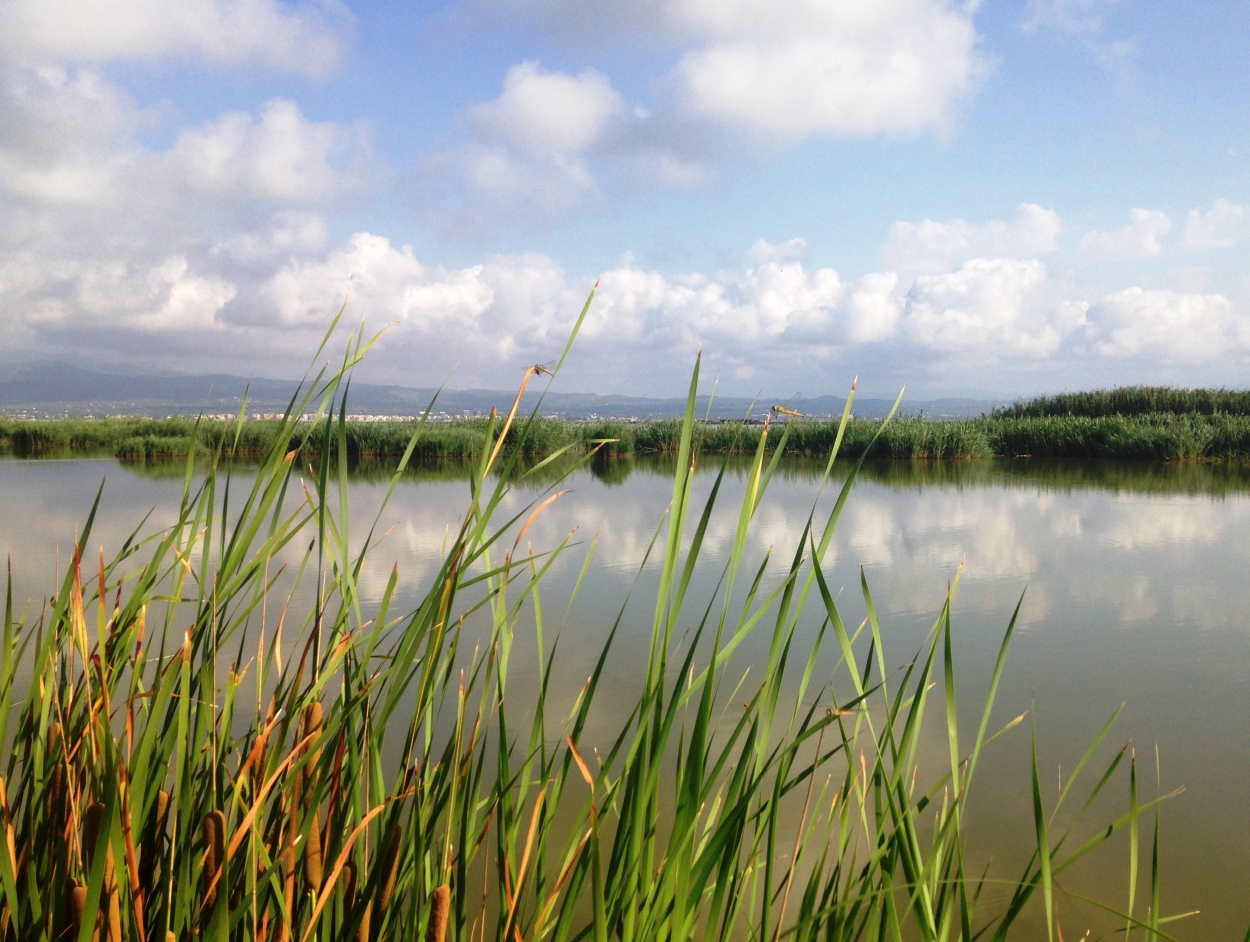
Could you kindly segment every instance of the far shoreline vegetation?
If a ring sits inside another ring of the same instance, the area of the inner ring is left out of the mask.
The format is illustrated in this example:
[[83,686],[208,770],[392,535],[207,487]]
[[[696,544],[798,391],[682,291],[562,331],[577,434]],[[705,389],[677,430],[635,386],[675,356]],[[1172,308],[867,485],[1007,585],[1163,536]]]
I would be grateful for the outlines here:
[[[899,416],[883,429],[877,419],[852,419],[844,429],[843,453],[854,458],[864,453],[875,436],[874,458],[955,460],[998,457],[1231,461],[1250,459],[1250,391],[1135,386],[1034,398],[973,419],[933,419]],[[106,453],[131,462],[183,458],[197,450],[251,457],[266,454],[283,422],[269,419],[120,418],[25,419],[0,417],[0,450],[25,456],[71,453]],[[509,436],[504,449],[526,458],[540,458],[563,452],[582,454],[598,448],[604,456],[672,455],[679,449],[682,422],[678,419],[647,420],[538,418]],[[491,431],[489,417],[426,421],[411,456],[417,461],[468,459],[480,455]],[[345,441],[349,460],[391,459],[403,455],[420,420],[355,420],[347,416]],[[826,456],[838,434],[839,419],[797,416],[778,409],[769,421],[790,424],[789,455]],[[749,453],[754,447],[756,420],[698,422],[695,429],[703,454]],[[325,437],[311,421],[295,439],[301,449],[313,454]]]

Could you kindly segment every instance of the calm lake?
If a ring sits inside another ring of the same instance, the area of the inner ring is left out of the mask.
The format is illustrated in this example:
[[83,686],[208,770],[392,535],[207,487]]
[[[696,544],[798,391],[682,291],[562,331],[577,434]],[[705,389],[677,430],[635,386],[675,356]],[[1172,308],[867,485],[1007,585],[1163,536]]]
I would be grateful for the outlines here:
[[[1163,911],[1202,910],[1172,928],[1180,939],[1239,939],[1250,921],[1250,511],[1250,469],[1219,466],[1094,465],[1018,463],[900,464],[865,469],[847,505],[825,567],[848,625],[862,619],[861,566],[881,616],[887,662],[898,668],[921,646],[961,562],[964,566],[954,605],[960,695],[970,728],[1005,626],[1024,592],[1018,628],[992,726],[1026,711],[1030,719],[990,746],[979,772],[969,843],[1013,875],[1032,829],[1029,769],[1030,722],[1035,726],[1041,767],[1052,793],[1118,704],[1127,703],[1104,748],[1104,763],[1124,742],[1133,742],[1143,798],[1184,785],[1185,792],[1162,806]],[[537,551],[555,546],[571,531],[577,544],[556,563],[542,590],[548,637],[560,636],[560,672],[573,696],[635,582],[646,583],[659,559],[643,560],[672,492],[667,467],[641,462],[609,462],[575,473],[523,539]],[[109,459],[24,460],[0,457],[0,552],[11,559],[15,607],[36,611],[63,571],[98,486],[107,481],[87,555],[112,554],[148,511],[147,533],[174,519],[182,473],[132,469]],[[381,596],[393,567],[399,569],[399,608],[420,596],[468,496],[466,475],[442,469],[412,475],[399,486],[383,516],[384,535],[360,581],[365,605]],[[750,537],[757,563],[771,548],[770,576],[783,574],[814,501],[828,510],[837,488],[818,494],[820,466],[794,462],[778,472]],[[627,608],[605,687],[632,690],[648,639],[651,605],[643,589]],[[706,537],[704,579],[691,592],[710,595],[724,553],[731,548],[743,475],[732,468]],[[1120,898],[1128,851],[1124,841],[1061,884],[1072,891]],[[354,541],[358,543],[387,487],[386,476],[362,474],[349,487]],[[1061,893],[1057,903],[1066,934],[1079,938],[1083,908]],[[503,510],[519,511],[548,485],[520,482]],[[536,673],[534,656],[517,643],[513,676]],[[1127,793],[1091,811],[1091,823],[1127,803]],[[1144,821],[1142,885],[1148,886],[1150,820]],[[764,656],[766,637],[740,657],[744,670]],[[593,553],[579,593],[571,606],[567,600],[588,552]],[[813,632],[820,621],[816,606],[809,605]],[[700,475],[704,497],[715,475]],[[939,741],[933,762],[946,761]]]

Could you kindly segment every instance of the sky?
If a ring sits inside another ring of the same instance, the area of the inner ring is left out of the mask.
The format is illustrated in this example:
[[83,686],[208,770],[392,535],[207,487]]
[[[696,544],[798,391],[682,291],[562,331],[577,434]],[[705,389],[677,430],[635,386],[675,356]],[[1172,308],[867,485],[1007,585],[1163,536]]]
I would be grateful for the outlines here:
[[358,373],[362,380],[418,386],[513,388],[529,364],[554,362],[593,284],[598,291],[556,388],[572,392],[681,395],[700,350],[704,378],[726,395],[840,395],[857,375],[864,393],[1005,398],[1130,383],[1247,386],[1250,343],[1250,4],[1247,0],[436,0],[0,0],[0,351],[11,357],[59,358],[101,370],[215,372],[282,378],[301,375],[332,316],[384,332]]

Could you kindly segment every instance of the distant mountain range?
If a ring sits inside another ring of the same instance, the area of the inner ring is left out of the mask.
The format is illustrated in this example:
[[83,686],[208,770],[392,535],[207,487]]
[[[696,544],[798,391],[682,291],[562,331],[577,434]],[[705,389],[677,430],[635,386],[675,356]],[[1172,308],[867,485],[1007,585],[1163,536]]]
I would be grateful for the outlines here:
[[[226,374],[190,375],[122,375],[100,372],[62,362],[0,363],[0,414],[37,416],[214,414],[238,412],[246,390],[250,413],[283,412],[296,388],[295,381],[245,378]],[[596,417],[650,419],[677,416],[684,412],[685,400],[616,395],[550,392],[543,398],[542,413],[575,420]],[[349,397],[349,412],[360,415],[416,415],[422,413],[435,397],[435,389],[352,382]],[[734,419],[761,415],[776,403],[812,416],[840,415],[846,400],[835,395],[809,398],[766,398],[716,397],[709,411],[706,396],[700,399],[699,414],[715,419]],[[444,390],[438,395],[434,411],[446,415],[476,415],[509,408],[515,393],[502,390]],[[905,404],[905,413],[933,418],[960,418],[977,416],[1005,403],[988,400],[950,398]],[[876,418],[886,415],[893,400],[857,398],[854,409],[857,416]],[[525,404],[531,408],[539,392],[531,389]]]

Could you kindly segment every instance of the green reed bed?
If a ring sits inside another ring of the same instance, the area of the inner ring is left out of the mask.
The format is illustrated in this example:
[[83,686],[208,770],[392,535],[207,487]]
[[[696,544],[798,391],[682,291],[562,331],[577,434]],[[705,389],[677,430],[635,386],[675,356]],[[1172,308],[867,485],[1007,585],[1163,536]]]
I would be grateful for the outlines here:
[[1250,417],[1231,415],[1213,415],[1160,413],[1147,415],[1090,417],[1079,416],[1003,417],[985,420],[985,430],[994,455],[1015,456],[1181,460],[1234,460],[1250,458]]
[[1250,390],[1241,390],[1139,386],[1126,386],[1112,389],[1067,393],[1039,397],[1014,404],[997,411],[998,415],[1017,417],[1078,416],[1084,417],[1129,416],[1167,413],[1171,414],[1224,415],[1250,416]]
[[194,438],[147,434],[133,436],[122,441],[116,448],[114,453],[118,458],[128,461],[167,461],[196,453],[201,447]]
[[[969,420],[896,419],[883,429],[878,421],[791,420],[790,454],[824,456],[839,437],[845,454],[857,458],[872,441],[876,455],[899,459],[966,459],[992,456],[1177,460],[1250,460],[1250,415],[1165,412],[1127,415],[999,415]],[[140,443],[159,440],[161,456],[183,457],[199,448],[255,458],[267,453],[284,424],[271,420],[251,420],[238,423],[174,418],[29,421],[7,420],[0,424],[0,447],[22,455],[107,451],[127,460],[152,451]],[[537,417],[526,429],[509,428],[503,447],[506,456],[534,459],[568,451],[614,455],[674,455],[680,450],[682,421],[674,419],[634,423],[603,421],[582,423]],[[490,418],[423,423],[419,421],[347,421],[342,435],[350,462],[400,458],[419,424],[423,429],[415,453],[416,460],[469,459],[480,454],[489,437]],[[702,454],[748,455],[759,432],[759,423],[695,422],[693,434]],[[322,423],[300,422],[291,443],[306,457],[314,458],[325,437]]]
[[[748,558],[748,536],[795,426],[757,429],[729,556],[712,564],[701,549],[726,474],[722,467],[704,503],[695,502],[697,367],[677,444],[670,511],[650,549],[656,565],[621,612],[587,679],[561,672],[558,614],[572,601],[544,594],[545,574],[561,559],[586,567],[594,550],[564,542],[530,551],[531,525],[563,491],[557,482],[505,515],[511,479],[552,465],[519,466],[503,444],[534,424],[511,411],[487,424],[464,513],[438,570],[412,611],[396,611],[396,575],[377,602],[366,606],[356,584],[379,519],[348,519],[344,375],[368,345],[358,333],[337,373],[316,376],[290,410],[246,487],[232,476],[228,447],[203,479],[188,460],[177,522],[150,536],[138,530],[110,556],[77,555],[48,607],[21,615],[6,595],[0,668],[0,741],[11,744],[0,784],[0,939],[90,940],[655,939],[1006,939],[1025,918],[1056,938],[1073,865],[1095,852],[1124,873],[1124,896],[1106,904],[1133,938],[1168,938],[1158,879],[1158,819],[1126,746],[1095,768],[1110,722],[1054,788],[1033,757],[1033,820],[1020,821],[1023,863],[1008,873],[971,870],[963,823],[975,810],[973,782],[989,742],[1020,723],[990,724],[1014,617],[980,703],[957,703],[950,597],[942,603],[923,649],[887,663],[887,635],[865,582],[866,620],[847,625],[821,566],[857,470],[813,506],[806,525],[775,563]],[[624,709],[599,703],[620,637],[648,637],[645,663]],[[294,416],[318,408],[325,416],[314,462],[304,463],[295,446],[307,430]],[[1076,812],[1115,790],[1123,796],[1120,815],[1083,828]],[[509,662],[524,645],[542,667],[531,683],[510,675]],[[720,570],[713,597],[694,597],[692,573],[709,564]],[[316,588],[307,610],[295,607],[281,571]],[[765,658],[743,677],[733,653],[759,640]],[[430,425],[420,425],[389,480],[393,490]],[[795,644],[805,609],[820,623],[817,636]],[[841,658],[837,673],[817,668],[824,650]],[[841,443],[834,440],[823,474],[830,481]],[[1104,843],[1115,835],[1128,845],[1109,858]],[[78,545],[92,545],[89,516]]]

